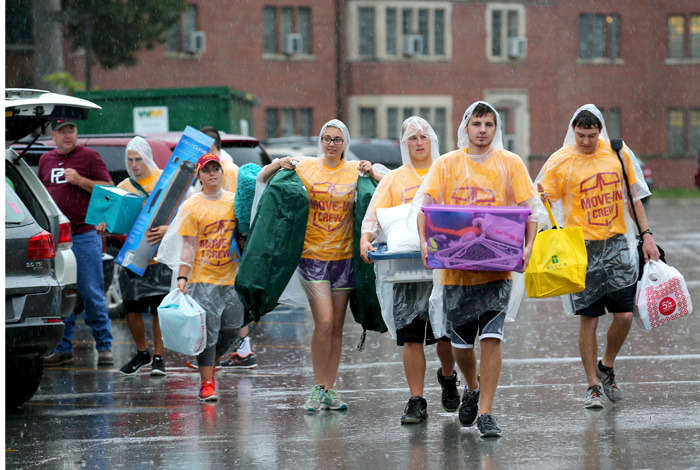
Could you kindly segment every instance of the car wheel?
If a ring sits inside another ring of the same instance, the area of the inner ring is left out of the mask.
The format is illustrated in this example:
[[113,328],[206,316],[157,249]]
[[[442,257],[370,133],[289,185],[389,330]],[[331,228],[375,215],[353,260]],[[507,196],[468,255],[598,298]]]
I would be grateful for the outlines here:
[[8,359],[6,366],[6,375],[7,383],[12,385],[6,387],[6,406],[8,410],[18,408],[32,397],[36,392],[39,386],[43,373],[43,358],[37,359]]
[[[106,294],[105,294],[107,306],[110,317],[121,317],[124,313],[124,308],[122,296],[119,284],[119,274],[122,267],[115,262],[112,278],[107,288]],[[112,246],[107,246],[107,253],[116,258],[120,251],[118,247]]]

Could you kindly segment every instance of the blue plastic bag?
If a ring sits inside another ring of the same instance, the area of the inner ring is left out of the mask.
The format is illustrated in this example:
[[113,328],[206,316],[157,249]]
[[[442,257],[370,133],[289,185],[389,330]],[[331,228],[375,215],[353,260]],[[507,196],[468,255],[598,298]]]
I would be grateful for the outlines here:
[[205,311],[191,296],[183,294],[178,288],[165,296],[158,309],[162,337],[165,348],[187,355],[197,355],[205,349],[207,340]]

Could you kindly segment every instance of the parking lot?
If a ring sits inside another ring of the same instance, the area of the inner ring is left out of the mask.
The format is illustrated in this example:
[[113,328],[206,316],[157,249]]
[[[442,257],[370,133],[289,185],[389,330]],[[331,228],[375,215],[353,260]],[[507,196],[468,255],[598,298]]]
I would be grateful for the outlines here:
[[[503,432],[502,438],[483,440],[474,428],[461,428],[456,413],[445,413],[440,406],[440,389],[434,375],[439,364],[433,350],[429,352],[426,384],[429,418],[425,424],[403,427],[399,420],[409,395],[403,374],[401,352],[388,334],[369,333],[363,352],[355,350],[362,331],[348,315],[337,387],[350,407],[347,413],[325,411],[309,415],[301,409],[311,384],[310,339],[312,324],[309,311],[280,309],[267,314],[251,336],[260,367],[251,371],[223,370],[217,373],[218,404],[201,404],[197,399],[198,373],[184,366],[186,357],[166,350],[167,377],[151,378],[146,370],[133,377],[120,376],[118,368],[130,358],[134,350],[125,322],[113,322],[115,366],[98,368],[90,330],[78,321],[75,364],[46,370],[39,391],[20,411],[5,415],[6,468],[368,468],[657,468],[700,468],[700,299],[700,208],[697,201],[651,200],[649,211],[656,241],[666,250],[668,262],[683,272],[697,311],[649,333],[634,326],[616,364],[617,381],[626,394],[623,401],[598,411],[584,410],[585,380],[578,353],[576,320],[563,315],[559,299],[524,300],[516,322],[507,324],[503,369],[493,411]],[[603,319],[599,331],[609,323]]]

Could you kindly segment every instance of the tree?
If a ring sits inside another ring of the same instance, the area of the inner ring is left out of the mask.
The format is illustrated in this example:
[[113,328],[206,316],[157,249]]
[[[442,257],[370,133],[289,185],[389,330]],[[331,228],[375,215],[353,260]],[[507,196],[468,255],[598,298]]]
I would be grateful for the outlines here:
[[66,0],[64,4],[67,15],[67,35],[73,49],[88,48],[102,67],[109,69],[123,64],[131,66],[137,63],[135,53],[144,48],[149,50],[165,41],[168,29],[176,23],[187,5],[187,0]]

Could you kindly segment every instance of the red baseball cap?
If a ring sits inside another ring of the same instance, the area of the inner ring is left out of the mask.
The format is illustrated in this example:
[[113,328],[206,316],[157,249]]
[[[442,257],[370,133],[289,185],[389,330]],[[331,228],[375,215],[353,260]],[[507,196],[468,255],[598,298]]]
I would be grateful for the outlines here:
[[210,153],[207,153],[203,155],[198,159],[196,167],[196,171],[198,172],[208,163],[213,161],[219,164],[220,166],[220,161],[219,157],[215,155]]

